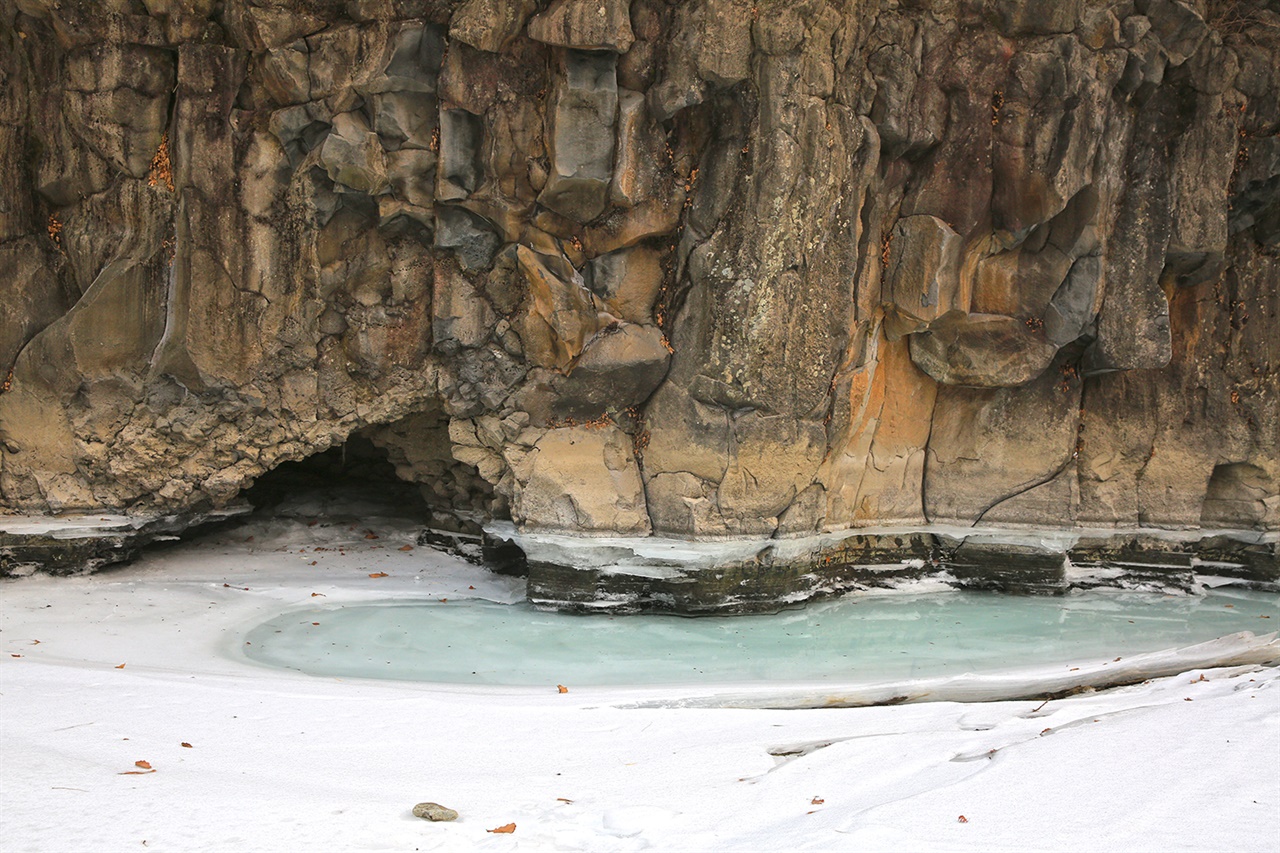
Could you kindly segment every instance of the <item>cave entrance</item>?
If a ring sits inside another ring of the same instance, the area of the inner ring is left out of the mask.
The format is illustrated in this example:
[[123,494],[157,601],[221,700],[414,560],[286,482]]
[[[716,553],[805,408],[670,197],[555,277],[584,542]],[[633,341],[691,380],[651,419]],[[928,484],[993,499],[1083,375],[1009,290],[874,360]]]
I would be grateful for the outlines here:
[[372,515],[406,518],[424,521],[430,516],[430,508],[418,485],[400,478],[386,450],[377,446],[368,437],[353,435],[345,443],[297,461],[283,463],[260,477],[243,495],[257,513],[285,516],[323,516],[362,517]]
[[377,517],[407,519],[420,526],[417,544],[434,547],[505,574],[525,575],[527,571],[524,553],[511,541],[496,538],[485,531],[486,521],[511,519],[506,503],[481,476],[476,467],[453,458],[447,418],[440,412],[421,412],[392,423],[367,427],[349,436],[346,442],[297,461],[285,462],[263,475],[242,494],[259,516],[352,521]]

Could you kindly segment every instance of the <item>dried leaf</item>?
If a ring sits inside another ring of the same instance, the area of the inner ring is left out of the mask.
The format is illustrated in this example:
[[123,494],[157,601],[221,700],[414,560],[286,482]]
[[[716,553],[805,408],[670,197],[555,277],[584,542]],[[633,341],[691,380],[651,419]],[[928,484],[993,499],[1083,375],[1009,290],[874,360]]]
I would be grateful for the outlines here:
[[311,566],[316,566],[318,563],[318,561],[312,561],[308,564]]
[[408,552],[414,550],[414,546],[407,544],[401,547],[397,550],[404,552]]
[[117,669],[121,669],[125,668],[126,664],[122,663],[122,664],[113,667]]
[[10,656],[13,658],[20,658],[23,656],[20,654],[11,653]]
[[1051,728],[1044,728],[1040,733],[1041,736],[1051,732]]
[[477,588],[473,585],[469,585],[468,589],[470,590],[474,590]]
[[366,533],[364,538],[367,540],[375,540],[380,538],[379,536],[371,531]]
[[964,815],[960,815],[958,818],[958,822],[961,823],[969,823],[968,819]]
[[311,597],[328,597],[323,594],[317,592],[313,592],[312,594],[311,592]]
[[814,796],[811,800],[811,805],[820,805],[825,803],[825,799]]
[[567,804],[572,804],[573,800],[567,798],[560,797],[556,800]]
[[313,626],[317,626],[321,623],[317,622],[312,622],[311,625]]
[[508,834],[514,832],[516,828],[516,823],[509,823],[494,829],[486,830],[490,833]]
[[181,747],[186,748],[193,748],[191,743],[185,742],[181,742]]
[[150,763],[144,760],[139,760],[134,763],[136,767],[148,770],[153,768]]
[[388,574],[384,572],[374,572],[376,573],[371,573],[367,576],[373,578],[381,578],[388,577]]
[[153,768],[148,770],[123,771],[116,775],[145,775],[150,774],[156,772]]
[[569,692],[567,687],[561,684],[558,684],[557,687],[559,694],[565,694]]

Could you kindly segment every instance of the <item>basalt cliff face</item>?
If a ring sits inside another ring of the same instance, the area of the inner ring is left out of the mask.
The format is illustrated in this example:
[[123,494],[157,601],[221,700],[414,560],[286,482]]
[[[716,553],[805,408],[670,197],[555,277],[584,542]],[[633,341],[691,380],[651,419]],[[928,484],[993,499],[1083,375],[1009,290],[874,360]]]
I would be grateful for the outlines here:
[[0,22],[0,274],[7,280],[0,308],[0,502],[9,512],[201,512],[226,505],[267,471],[358,437],[376,444],[440,512],[513,521],[519,530],[622,535],[786,537],[876,526],[963,525],[1274,530],[1280,527],[1280,9],[1263,0],[1062,0],[848,0],[4,0]]

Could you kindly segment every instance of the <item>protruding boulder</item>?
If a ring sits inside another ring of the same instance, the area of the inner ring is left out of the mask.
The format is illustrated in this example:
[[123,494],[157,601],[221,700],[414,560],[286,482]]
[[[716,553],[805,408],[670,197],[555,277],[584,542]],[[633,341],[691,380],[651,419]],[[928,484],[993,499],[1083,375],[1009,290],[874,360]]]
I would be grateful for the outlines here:
[[657,327],[625,324],[611,331],[604,330],[590,342],[574,364],[568,377],[557,385],[552,411],[561,416],[594,417],[604,412],[618,412],[642,404],[654,391],[666,375],[670,358],[662,333]]
[[1010,316],[953,312],[930,325],[928,331],[912,335],[910,339],[911,358],[919,367],[941,384],[992,388],[1019,386],[1036,379],[1049,365],[1058,350],[1027,322]]
[[518,484],[512,506],[513,517],[524,529],[619,535],[647,535],[651,530],[646,508],[645,494],[630,437],[615,427],[605,425],[569,427],[549,430],[537,442],[516,473]]
[[583,50],[606,50],[625,54],[634,41],[630,20],[630,0],[553,0],[550,6],[530,20],[527,30],[530,38],[550,45]]

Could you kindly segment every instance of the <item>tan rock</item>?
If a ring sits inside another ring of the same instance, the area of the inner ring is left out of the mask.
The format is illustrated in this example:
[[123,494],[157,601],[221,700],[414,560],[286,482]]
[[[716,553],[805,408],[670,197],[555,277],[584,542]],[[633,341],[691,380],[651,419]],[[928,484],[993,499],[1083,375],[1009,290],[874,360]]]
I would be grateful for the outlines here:
[[612,427],[568,427],[550,430],[537,442],[531,455],[528,479],[520,483],[512,506],[513,516],[528,530],[603,532],[621,535],[644,535],[650,532],[649,520],[645,510],[645,495],[629,436]]

